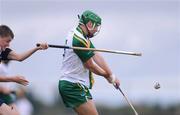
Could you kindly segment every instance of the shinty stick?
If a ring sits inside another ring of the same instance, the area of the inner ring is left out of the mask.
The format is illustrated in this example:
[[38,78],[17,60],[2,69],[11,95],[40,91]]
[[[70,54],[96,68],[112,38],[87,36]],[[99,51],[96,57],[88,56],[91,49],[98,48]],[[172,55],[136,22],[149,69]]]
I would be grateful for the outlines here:
[[[137,56],[142,56],[142,54],[140,53],[132,52],[122,51],[114,50],[100,49],[91,48],[77,47],[73,47],[62,45],[56,45],[48,44],[49,47],[53,48],[57,48],[72,49],[76,50],[91,51],[105,52],[109,53],[120,54],[130,55]],[[37,44],[38,47],[40,44]]]

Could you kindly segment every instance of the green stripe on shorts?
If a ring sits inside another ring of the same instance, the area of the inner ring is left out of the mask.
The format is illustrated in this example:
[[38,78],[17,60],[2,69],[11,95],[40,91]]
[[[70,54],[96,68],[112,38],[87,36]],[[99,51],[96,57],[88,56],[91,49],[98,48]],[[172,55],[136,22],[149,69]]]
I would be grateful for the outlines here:
[[89,91],[89,89],[85,86],[79,83],[73,83],[68,81],[62,80],[60,80],[59,83],[59,92],[65,105],[67,106],[65,107],[75,108],[86,102],[90,99],[92,99],[92,97]]
[[15,101],[15,96],[14,99],[12,94],[6,94],[0,93],[0,99],[4,101],[3,102],[9,105],[10,104],[14,103]]

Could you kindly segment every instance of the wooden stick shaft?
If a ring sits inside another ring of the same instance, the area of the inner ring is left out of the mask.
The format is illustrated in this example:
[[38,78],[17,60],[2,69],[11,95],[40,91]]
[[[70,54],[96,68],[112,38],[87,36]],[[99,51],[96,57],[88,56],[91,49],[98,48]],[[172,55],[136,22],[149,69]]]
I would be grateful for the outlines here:
[[143,54],[139,53],[132,52],[122,51],[113,50],[101,49],[90,48],[76,47],[69,47],[72,49],[79,50],[90,51],[94,51],[105,52],[109,53],[122,54],[129,55],[140,56]]
[[138,114],[134,107],[127,97],[125,95],[121,89],[120,87],[118,88],[121,93],[125,99],[128,104],[129,104],[133,111],[135,115],[139,115]]
[[[49,47],[54,48],[59,48],[72,49],[76,50],[91,51],[105,52],[109,53],[120,54],[131,55],[136,56],[140,56],[143,54],[139,53],[132,52],[122,51],[113,50],[101,49],[90,48],[78,47],[73,47],[62,45],[56,45],[48,44]],[[37,44],[38,47],[40,44]]]

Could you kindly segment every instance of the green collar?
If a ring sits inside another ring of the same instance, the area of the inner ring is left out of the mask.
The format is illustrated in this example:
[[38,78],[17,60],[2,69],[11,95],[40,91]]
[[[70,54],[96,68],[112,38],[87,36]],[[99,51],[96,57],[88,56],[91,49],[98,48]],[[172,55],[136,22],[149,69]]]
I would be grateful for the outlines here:
[[78,32],[80,32],[87,40],[87,37],[86,37],[84,32],[83,31],[80,27],[79,25],[77,28],[76,28]]

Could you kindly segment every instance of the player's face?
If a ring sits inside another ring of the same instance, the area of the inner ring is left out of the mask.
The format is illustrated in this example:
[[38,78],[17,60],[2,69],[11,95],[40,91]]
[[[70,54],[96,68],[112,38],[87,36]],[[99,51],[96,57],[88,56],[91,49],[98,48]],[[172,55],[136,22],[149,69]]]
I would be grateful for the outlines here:
[[97,26],[95,26],[93,30],[95,30],[93,32],[93,36],[96,36],[100,31],[101,25]]
[[9,47],[10,43],[12,40],[13,39],[9,36],[5,37],[1,37],[0,35],[0,47],[3,52],[5,49],[5,48]]
[[93,24],[90,20],[87,24],[88,30],[89,30],[89,34],[88,37],[91,38],[99,33],[100,29],[100,24],[98,27],[95,23]]

